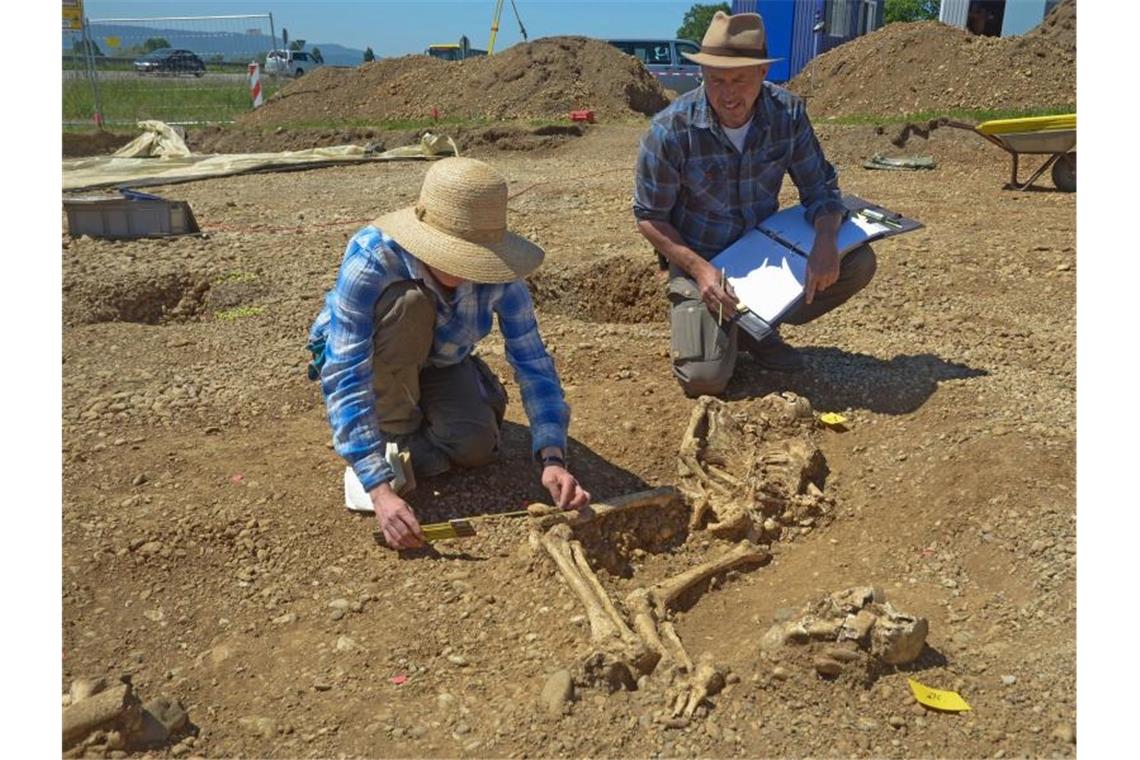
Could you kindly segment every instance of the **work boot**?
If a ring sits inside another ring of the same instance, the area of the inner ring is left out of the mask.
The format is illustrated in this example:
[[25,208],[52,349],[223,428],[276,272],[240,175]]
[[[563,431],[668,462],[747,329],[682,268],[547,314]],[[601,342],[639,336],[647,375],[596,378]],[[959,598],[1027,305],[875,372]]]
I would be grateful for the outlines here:
[[802,354],[796,349],[784,342],[777,331],[773,331],[763,340],[758,343],[750,339],[746,340],[744,347],[761,367],[769,370],[790,373],[801,372],[805,367]]
[[445,473],[451,469],[451,461],[445,453],[436,447],[429,441],[421,428],[413,433],[389,436],[389,440],[396,443],[399,451],[409,454],[414,477],[432,477]]

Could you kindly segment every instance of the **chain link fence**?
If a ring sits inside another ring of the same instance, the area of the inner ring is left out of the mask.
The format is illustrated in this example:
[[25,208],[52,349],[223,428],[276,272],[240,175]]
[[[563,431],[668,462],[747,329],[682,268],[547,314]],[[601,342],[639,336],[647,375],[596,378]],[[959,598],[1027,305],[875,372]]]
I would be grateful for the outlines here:
[[[82,30],[63,32],[63,126],[133,126],[140,120],[151,119],[182,125],[230,122],[253,108],[248,70],[249,63],[258,62],[263,70],[267,54],[280,47],[271,14],[257,15],[105,19],[87,19]],[[263,75],[260,81],[263,97],[271,96],[283,82]]]

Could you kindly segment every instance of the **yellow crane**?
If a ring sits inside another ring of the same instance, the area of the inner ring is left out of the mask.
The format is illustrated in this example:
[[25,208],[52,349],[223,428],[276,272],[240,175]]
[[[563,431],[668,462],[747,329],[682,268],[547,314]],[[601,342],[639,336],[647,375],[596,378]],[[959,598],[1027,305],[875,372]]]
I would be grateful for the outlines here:
[[[496,0],[496,3],[492,21],[490,38],[487,55],[492,55],[503,9],[504,4],[504,0]],[[520,17],[514,0],[510,0],[513,12],[519,25],[523,40],[527,41],[527,34]]]

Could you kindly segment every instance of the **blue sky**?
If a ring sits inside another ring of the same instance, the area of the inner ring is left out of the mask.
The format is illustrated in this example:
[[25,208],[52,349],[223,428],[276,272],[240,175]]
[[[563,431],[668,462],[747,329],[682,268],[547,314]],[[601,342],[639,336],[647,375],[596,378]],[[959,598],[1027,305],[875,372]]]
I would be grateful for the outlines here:
[[[302,38],[311,43],[336,43],[361,50],[370,45],[379,57],[422,52],[429,44],[454,41],[466,33],[473,47],[487,48],[495,0],[366,0],[330,2],[319,0],[232,0],[228,2],[199,2],[195,0],[86,0],[85,11],[89,19],[211,15],[272,14],[277,35],[284,26],[292,39]],[[530,40],[555,35],[582,35],[596,37],[673,37],[686,12],[697,0],[681,2],[653,2],[649,0],[588,0],[579,3],[562,0],[514,0]],[[495,51],[523,41],[511,7],[510,0],[505,0]]]

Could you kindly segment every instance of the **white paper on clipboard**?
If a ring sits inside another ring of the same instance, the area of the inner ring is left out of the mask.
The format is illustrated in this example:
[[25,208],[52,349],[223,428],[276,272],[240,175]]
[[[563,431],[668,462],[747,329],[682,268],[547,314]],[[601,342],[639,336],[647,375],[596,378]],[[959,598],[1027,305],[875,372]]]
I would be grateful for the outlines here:
[[713,266],[723,270],[738,299],[764,321],[771,322],[777,318],[803,294],[806,275],[806,258],[789,249],[755,229],[745,234],[711,261]]

